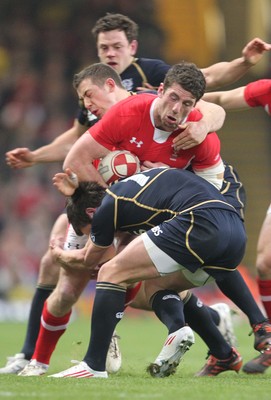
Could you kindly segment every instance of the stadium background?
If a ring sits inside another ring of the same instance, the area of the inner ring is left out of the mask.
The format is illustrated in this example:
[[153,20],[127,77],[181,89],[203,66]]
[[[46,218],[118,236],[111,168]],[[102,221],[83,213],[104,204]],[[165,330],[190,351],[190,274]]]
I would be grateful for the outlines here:
[[[14,0],[1,0],[0,5],[0,180],[1,187],[0,212],[0,314],[2,319],[9,319],[17,313],[23,318],[28,310],[20,301],[16,313],[13,307],[14,301],[30,298],[36,281],[40,258],[46,249],[50,230],[55,219],[63,209],[65,199],[52,187],[51,177],[61,169],[61,164],[42,165],[20,171],[10,170],[5,164],[5,152],[16,147],[28,147],[33,149],[47,143],[71,126],[77,107],[77,99],[71,84],[73,74],[85,66],[97,61],[95,44],[91,35],[91,29],[97,19],[107,12],[120,12],[129,16],[139,24],[140,31],[138,56],[162,58],[169,63],[176,63],[183,59],[194,62],[200,67],[205,67],[215,62],[232,59],[240,56],[241,50],[248,41],[257,36],[271,42],[271,34],[267,19],[271,14],[270,0],[167,0],[133,0],[25,0],[21,2]],[[220,134],[223,158],[236,167],[247,190],[248,202],[246,214],[246,224],[248,235],[248,248],[243,263],[253,278],[257,237],[271,197],[270,182],[271,121],[262,109],[253,109],[248,112],[229,113]],[[224,89],[229,89],[263,77],[270,78],[271,72],[270,64],[271,56],[266,54],[263,60],[239,82]]]

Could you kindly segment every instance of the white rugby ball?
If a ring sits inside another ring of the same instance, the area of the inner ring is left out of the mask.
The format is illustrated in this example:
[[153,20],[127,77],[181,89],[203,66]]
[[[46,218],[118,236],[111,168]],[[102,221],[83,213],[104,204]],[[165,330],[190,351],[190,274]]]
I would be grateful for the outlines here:
[[124,150],[117,150],[111,152],[103,158],[100,162],[98,166],[98,171],[101,175],[106,183],[109,184],[119,179],[126,178],[124,177],[130,176],[140,171],[140,162],[137,156],[128,151]]

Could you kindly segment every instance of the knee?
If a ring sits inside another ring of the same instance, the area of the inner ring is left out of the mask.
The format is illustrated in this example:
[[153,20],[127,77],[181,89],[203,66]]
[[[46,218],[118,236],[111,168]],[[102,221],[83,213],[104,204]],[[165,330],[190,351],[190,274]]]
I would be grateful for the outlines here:
[[117,271],[117,267],[113,260],[110,260],[110,261],[103,264],[100,269],[98,273],[97,281],[109,282],[117,284],[121,283],[119,277],[120,279],[120,275]]

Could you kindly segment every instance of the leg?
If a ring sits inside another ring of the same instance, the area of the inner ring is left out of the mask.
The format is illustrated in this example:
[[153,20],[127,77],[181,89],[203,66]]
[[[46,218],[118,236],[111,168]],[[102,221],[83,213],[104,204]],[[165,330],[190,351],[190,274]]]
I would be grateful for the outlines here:
[[[208,312],[210,308],[204,305],[196,296],[189,292],[185,291],[179,294],[184,303],[184,313],[185,321],[204,341],[207,344],[212,360],[216,359],[216,365],[223,359],[223,366],[215,369],[212,364],[212,370],[206,367],[201,372],[201,376],[207,374],[213,376],[227,370],[234,370],[238,371],[241,367],[241,357],[233,347],[232,343],[228,344],[217,326],[221,320],[214,309],[212,313]],[[158,317],[168,329],[168,334],[175,332],[179,327],[175,325],[179,320],[178,309],[173,308],[174,306],[173,300],[175,296],[167,297],[168,289],[179,291],[192,286],[191,282],[186,279],[180,271],[166,276],[142,282],[142,285],[139,294],[132,305],[147,310],[151,310],[149,297],[153,297],[156,301],[152,303],[152,307]],[[149,371],[152,376],[158,376],[159,372],[156,360],[149,367]],[[217,324],[212,317],[214,313]],[[176,371],[172,368],[171,373]],[[230,359],[229,363],[224,362]],[[166,304],[171,301],[171,305]],[[169,306],[173,307],[170,310]],[[164,296],[166,300],[163,300]]]
[[71,270],[67,271],[61,268],[59,279],[56,287],[45,303],[42,314],[40,330],[32,360],[28,366],[19,375],[26,376],[40,375],[47,371],[51,356],[59,339],[65,331],[70,318],[72,307],[76,302],[89,281],[90,272],[86,270],[75,271]]
[[[269,321],[271,321],[271,248],[270,244],[271,230],[271,203],[261,229],[258,241],[257,250],[256,267],[258,275],[258,281],[259,291],[264,308]],[[260,355],[246,363],[243,368],[243,371],[250,374],[255,374],[264,373],[271,365],[271,349],[266,349],[268,350],[263,351]]]
[[89,377],[107,377],[105,370],[105,363],[107,350],[110,342],[111,337],[117,324],[123,316],[125,305],[126,289],[129,283],[140,281],[142,279],[158,277],[159,275],[150,258],[146,250],[141,237],[137,237],[134,241],[127,245],[125,249],[111,260],[103,265],[99,272],[96,287],[96,293],[93,308],[91,323],[91,336],[89,346],[85,356],[79,367],[73,367],[58,374],[53,375],[53,377],[78,377],[79,373]]
[[[32,300],[28,322],[26,335],[24,343],[20,353],[16,354],[12,363],[3,368],[0,369],[0,373],[12,373],[17,374],[27,365],[33,354],[39,332],[41,315],[44,303],[55,287],[57,283],[59,274],[59,265],[53,262],[51,251],[49,248],[41,259],[38,281],[36,290]],[[67,229],[68,223],[66,214],[62,214],[57,219],[51,231],[50,240],[53,239],[64,241]]]
[[271,203],[265,219],[262,226],[259,237],[258,241],[257,250],[256,267],[258,275],[258,280],[259,290],[261,297],[262,302],[266,312],[268,318],[271,322],[271,248],[270,244],[271,230]]

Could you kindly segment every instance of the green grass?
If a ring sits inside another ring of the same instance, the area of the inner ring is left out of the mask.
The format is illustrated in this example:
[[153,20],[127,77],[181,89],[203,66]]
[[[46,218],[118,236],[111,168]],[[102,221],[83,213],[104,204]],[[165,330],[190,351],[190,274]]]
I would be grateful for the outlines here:
[[[175,375],[168,378],[160,379],[153,379],[144,371],[149,362],[153,361],[160,350],[166,335],[166,330],[150,313],[145,313],[131,317],[128,313],[118,327],[118,333],[121,337],[120,345],[123,357],[123,365],[121,371],[107,379],[52,379],[45,376],[39,377],[25,377],[0,375],[0,399],[13,399],[20,400],[43,399],[58,400],[67,399],[120,400],[124,399],[135,400],[145,399],[164,400],[178,400],[185,399],[194,400],[211,399],[222,400],[266,400],[270,398],[271,367],[266,374],[258,376],[249,376],[243,373],[228,372],[220,375],[215,378],[194,378],[194,373],[200,369],[205,362],[206,348],[200,338],[196,337],[196,343],[185,356]],[[84,355],[88,341],[89,321],[85,318],[79,318],[71,324],[64,336],[62,337],[52,358],[49,373],[58,372],[71,366],[70,359],[81,360]],[[19,351],[25,334],[25,324],[15,323],[0,323],[1,334],[0,359],[3,366],[7,356]],[[248,337],[249,329],[246,321],[237,323],[236,330],[240,350],[245,362],[257,354],[253,349],[253,336]]]

